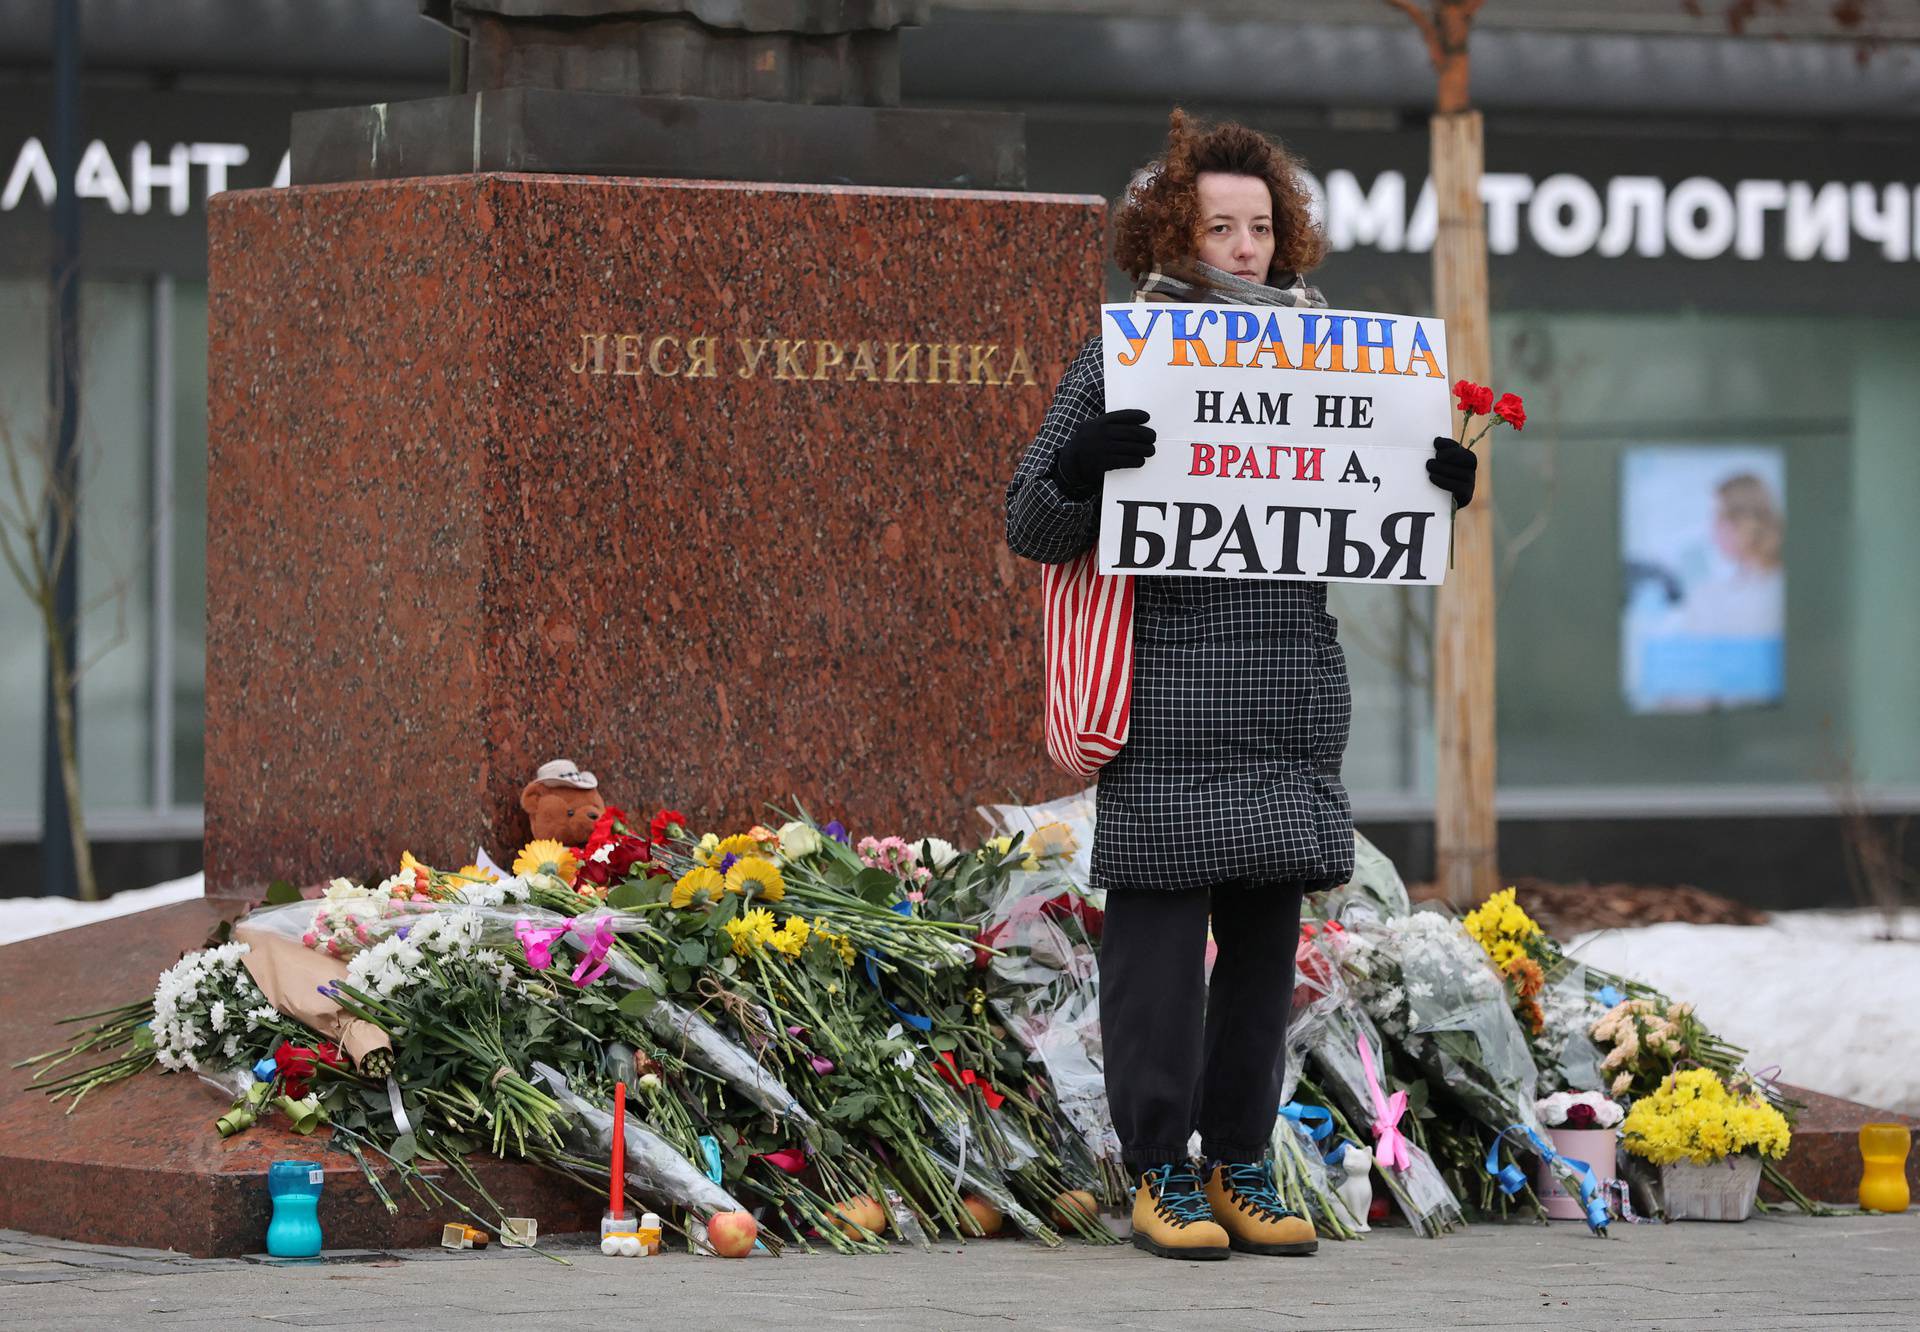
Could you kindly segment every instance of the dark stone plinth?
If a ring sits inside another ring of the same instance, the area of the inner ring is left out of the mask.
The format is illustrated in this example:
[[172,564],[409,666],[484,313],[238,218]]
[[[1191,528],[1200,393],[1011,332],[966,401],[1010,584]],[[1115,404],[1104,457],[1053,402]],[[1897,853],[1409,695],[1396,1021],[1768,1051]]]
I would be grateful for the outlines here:
[[295,113],[293,118],[291,177],[297,185],[486,172],[544,173],[976,189],[1018,189],[1025,184],[1024,117],[1013,113],[838,105],[795,105],[676,96],[631,96],[537,88],[514,88],[370,106]]
[[[1788,1155],[1779,1164],[1785,1177],[1812,1200],[1838,1204],[1857,1205],[1862,1168],[1858,1132],[1867,1123],[1896,1123],[1908,1125],[1920,1138],[1920,1118],[1885,1110],[1796,1087],[1782,1085],[1782,1093],[1806,1106],[1796,1122]],[[1909,1155],[1907,1170],[1909,1186],[1916,1200],[1920,1202],[1920,1150]],[[1770,1184],[1763,1182],[1760,1196],[1767,1201],[1781,1201],[1782,1195]]]
[[863,833],[966,835],[978,802],[1048,798],[1075,789],[1044,757],[1038,572],[1004,547],[1002,491],[1067,362],[1096,325],[1103,209],[1086,197],[510,176],[465,177],[223,193],[210,206],[209,522],[206,815],[208,893],[223,896],[270,880],[390,873],[402,850],[457,867],[480,845],[507,855],[527,836],[517,794],[541,761],[564,755],[597,772],[609,801],[641,813],[671,802],[702,826],[744,828],[790,797]]
[[[63,1016],[110,1007],[150,992],[155,976],[239,907],[194,901],[0,947],[0,1227],[92,1243],[169,1248],[197,1256],[231,1256],[262,1251],[269,1213],[265,1171],[275,1159],[314,1159],[327,1168],[319,1218],[330,1249],[370,1249],[432,1245],[443,1222],[461,1219],[455,1211],[425,1212],[391,1174],[384,1179],[401,1210],[390,1216],[350,1157],[327,1148],[325,1130],[308,1139],[293,1134],[279,1116],[234,1138],[221,1140],[213,1124],[229,1103],[191,1074],[148,1073],[91,1094],[71,1113],[30,1085],[31,1070],[13,1069],[13,1062],[70,1041],[74,1030],[56,1023]],[[537,1217],[543,1234],[596,1230],[603,1200],[561,1177],[524,1165],[479,1157],[476,1173],[509,1214]]]

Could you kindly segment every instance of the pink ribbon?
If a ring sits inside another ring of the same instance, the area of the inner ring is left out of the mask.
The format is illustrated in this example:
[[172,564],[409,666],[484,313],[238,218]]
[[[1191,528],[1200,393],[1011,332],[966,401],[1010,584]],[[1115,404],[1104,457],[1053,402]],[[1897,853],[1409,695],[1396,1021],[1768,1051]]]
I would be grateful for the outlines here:
[[[596,919],[594,931],[582,958],[571,975],[572,983],[582,988],[593,983],[610,969],[606,958],[614,942],[614,934],[608,919],[603,916]],[[579,936],[577,919],[569,924]]]
[[547,970],[552,964],[552,946],[570,932],[587,943],[582,957],[571,975],[572,983],[583,988],[597,980],[609,970],[606,959],[615,937],[608,919],[603,916],[596,919],[591,936],[586,933],[577,917],[556,926],[540,927],[523,918],[516,923],[513,934],[521,942],[529,966],[536,970]]
[[1406,1140],[1397,1127],[1407,1106],[1407,1092],[1397,1090],[1390,1099],[1384,1094],[1377,1077],[1373,1055],[1365,1035],[1357,1037],[1357,1044],[1375,1113],[1372,1128],[1376,1141],[1376,1161],[1405,1173],[1411,1166],[1410,1151]]
[[528,920],[522,919],[516,922],[514,929],[515,936],[521,943],[529,966],[536,970],[546,970],[552,965],[551,946],[565,935],[571,926],[571,921],[552,927],[536,927]]

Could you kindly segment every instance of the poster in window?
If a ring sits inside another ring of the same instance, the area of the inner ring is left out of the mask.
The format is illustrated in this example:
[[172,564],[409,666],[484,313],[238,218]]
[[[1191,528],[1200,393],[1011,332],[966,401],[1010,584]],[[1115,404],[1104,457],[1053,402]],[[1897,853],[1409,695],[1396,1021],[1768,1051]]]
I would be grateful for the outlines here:
[[1622,507],[1623,592],[1622,655],[1623,688],[1628,706],[1635,713],[1693,713],[1779,704],[1785,692],[1785,459],[1781,447],[1756,445],[1645,445],[1626,449],[1623,462]]

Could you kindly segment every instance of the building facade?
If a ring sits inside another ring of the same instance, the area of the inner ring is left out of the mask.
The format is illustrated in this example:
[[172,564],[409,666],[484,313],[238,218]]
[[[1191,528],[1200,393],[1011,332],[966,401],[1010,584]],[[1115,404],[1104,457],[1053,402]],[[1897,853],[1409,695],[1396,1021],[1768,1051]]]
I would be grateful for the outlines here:
[[[1793,29],[1768,35],[1673,19],[1653,3],[1606,8],[1531,3],[1476,37],[1477,99],[1484,105],[1496,386],[1526,395],[1528,429],[1494,435],[1502,867],[1565,879],[1687,881],[1773,906],[1846,900],[1849,837],[1891,832],[1920,802],[1920,529],[1908,516],[1920,494],[1920,159],[1913,154],[1920,34]],[[288,117],[297,109],[431,94],[445,78],[447,36],[393,6],[333,4],[317,38],[247,28],[232,5],[208,4],[197,44],[90,35],[79,186],[84,202],[82,657],[99,653],[80,690],[87,805],[109,887],[129,886],[197,865],[206,532],[205,199],[216,190],[285,184]],[[1168,105],[1240,118],[1280,136],[1309,164],[1334,250],[1314,278],[1339,308],[1428,312],[1434,221],[1423,113],[1432,82],[1412,29],[1352,6],[1110,3],[945,7],[905,40],[903,79],[909,102],[1018,109],[1027,115],[1029,188],[1114,195],[1163,142]],[[1431,592],[1334,586],[1356,695],[1346,774],[1360,824],[1418,875],[1429,871],[1433,761],[1428,642]],[[0,401],[12,422],[29,420],[46,383],[47,80],[23,47],[0,95]],[[0,840],[20,845],[5,865],[27,867],[38,825],[44,648],[25,598],[0,587]],[[6,868],[0,894],[37,891],[37,875]]]

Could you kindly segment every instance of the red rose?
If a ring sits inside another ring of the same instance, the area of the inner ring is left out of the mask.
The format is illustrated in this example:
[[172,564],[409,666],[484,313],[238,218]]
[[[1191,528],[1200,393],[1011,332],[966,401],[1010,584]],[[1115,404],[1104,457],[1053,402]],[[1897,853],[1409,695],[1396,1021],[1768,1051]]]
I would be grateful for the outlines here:
[[1591,1129],[1597,1126],[1596,1111],[1591,1105],[1581,1102],[1574,1102],[1568,1109],[1564,1126],[1571,1129]]
[[331,1043],[323,1042],[316,1047],[306,1047],[283,1043],[274,1052],[275,1065],[284,1082],[286,1094],[296,1100],[302,1099],[309,1094],[310,1081],[316,1070],[316,1062],[336,1067],[345,1067],[344,1060],[338,1047]]
[[1510,425],[1517,431],[1522,430],[1525,422],[1525,413],[1523,401],[1517,394],[1508,393],[1503,395],[1492,406],[1492,414]]
[[677,829],[684,834],[686,827],[686,816],[678,810],[662,809],[654,815],[649,827],[649,839],[656,844],[662,844],[669,840],[669,835],[672,830]]
[[1453,386],[1459,409],[1465,413],[1485,415],[1491,411],[1493,402],[1493,393],[1490,387],[1473,383],[1462,378]]

